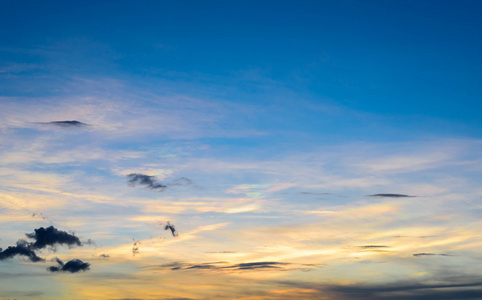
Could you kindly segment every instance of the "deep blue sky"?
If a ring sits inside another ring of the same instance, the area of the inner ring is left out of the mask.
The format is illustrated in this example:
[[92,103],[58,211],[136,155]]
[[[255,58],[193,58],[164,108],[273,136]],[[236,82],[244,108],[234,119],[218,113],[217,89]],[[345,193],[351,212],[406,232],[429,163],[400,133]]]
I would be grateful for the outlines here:
[[[478,1],[302,1],[298,3],[290,1],[140,1],[134,5],[127,1],[3,1],[0,17],[1,54],[4,67],[13,64],[41,64],[49,67],[22,72],[35,77],[39,87],[35,88],[30,76],[27,88],[24,77],[7,79],[0,87],[2,94],[10,96],[48,94],[61,79],[77,76],[125,78],[142,84],[160,78],[222,90],[229,100],[245,102],[271,101],[270,97],[280,97],[286,91],[298,93],[310,101],[333,104],[362,112],[406,118],[405,122],[415,128],[428,121],[418,120],[418,116],[435,119],[438,125],[428,129],[435,132],[440,126],[449,128],[457,124],[461,126],[457,133],[477,136],[480,131],[482,46],[482,23],[480,19],[482,4]],[[233,88],[240,96],[230,94]],[[268,89],[276,84],[276,91]]]

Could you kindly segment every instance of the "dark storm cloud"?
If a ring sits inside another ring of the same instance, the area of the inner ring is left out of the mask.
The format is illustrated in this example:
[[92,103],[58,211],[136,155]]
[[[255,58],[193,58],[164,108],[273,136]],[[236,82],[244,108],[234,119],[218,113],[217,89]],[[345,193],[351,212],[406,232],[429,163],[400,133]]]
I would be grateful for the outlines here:
[[45,259],[39,258],[31,247],[31,244],[24,240],[19,240],[16,246],[10,246],[6,249],[2,251],[1,247],[0,250],[0,260],[11,258],[17,255],[27,257],[30,261],[35,262],[42,261]]
[[90,264],[82,261],[78,259],[75,259],[71,260],[64,264],[60,259],[56,258],[55,259],[59,266],[50,266],[50,267],[46,269],[51,272],[64,272],[77,273],[77,272],[89,270]]
[[72,246],[74,245],[81,246],[82,244],[78,237],[72,234],[59,230],[52,226],[46,228],[42,227],[35,229],[33,233],[26,234],[27,237],[35,240],[35,242],[31,244],[31,249],[40,249],[44,248],[48,246],[65,245]]
[[70,120],[72,121],[59,121],[43,122],[39,122],[36,124],[54,125],[54,126],[65,127],[79,127],[88,126],[88,124],[74,120]]
[[386,193],[382,193],[380,194],[373,194],[368,196],[373,197],[379,197],[396,198],[411,197],[415,197],[417,196],[413,196],[404,194],[398,194]]
[[178,234],[173,224],[170,224],[168,221],[167,224],[164,226],[164,230],[170,230],[171,232],[174,237],[178,236]]
[[157,178],[154,176],[150,176],[142,174],[134,173],[132,173],[126,176],[129,178],[129,183],[131,186],[135,186],[137,184],[142,185],[150,189],[157,190],[161,190],[161,191],[165,190],[168,186],[157,181]]
[[423,284],[411,282],[403,282],[380,285],[365,285],[361,284],[347,285],[327,285],[304,282],[286,281],[277,283],[294,287],[317,290],[320,295],[332,299],[348,299],[371,300],[429,300],[433,299],[442,300],[482,299],[482,282],[472,282],[456,284]]

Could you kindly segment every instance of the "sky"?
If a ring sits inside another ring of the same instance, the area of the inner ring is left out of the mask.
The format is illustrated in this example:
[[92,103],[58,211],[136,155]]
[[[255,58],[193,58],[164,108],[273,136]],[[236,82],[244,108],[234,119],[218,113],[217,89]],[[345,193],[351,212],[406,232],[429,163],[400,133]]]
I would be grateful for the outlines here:
[[97,1],[3,0],[0,18],[0,299],[86,300],[209,299],[387,299],[482,299],[482,188],[479,183],[482,173],[482,40],[481,1],[347,1]]

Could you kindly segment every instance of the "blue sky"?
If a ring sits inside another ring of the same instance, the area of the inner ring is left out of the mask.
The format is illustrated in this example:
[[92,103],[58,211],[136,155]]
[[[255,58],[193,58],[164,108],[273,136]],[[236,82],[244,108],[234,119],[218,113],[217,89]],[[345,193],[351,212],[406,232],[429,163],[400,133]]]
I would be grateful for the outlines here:
[[[482,293],[478,279],[482,230],[479,180],[481,173],[481,100],[482,4],[477,1],[191,1],[6,1],[0,13],[0,200],[0,297],[23,299],[399,299],[399,294],[416,299],[477,299]],[[81,247],[59,241],[38,250],[26,234],[48,225],[81,238]],[[21,255],[6,257],[5,248],[15,245],[33,250],[46,261],[33,262]],[[48,272],[49,265],[61,268],[77,258],[90,264],[89,270]],[[163,228],[169,220],[180,233],[176,237]]]

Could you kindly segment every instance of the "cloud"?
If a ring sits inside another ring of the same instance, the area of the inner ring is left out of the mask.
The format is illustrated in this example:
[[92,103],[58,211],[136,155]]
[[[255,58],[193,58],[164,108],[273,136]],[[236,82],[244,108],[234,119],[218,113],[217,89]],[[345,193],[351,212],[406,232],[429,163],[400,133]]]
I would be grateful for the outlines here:
[[390,246],[380,245],[365,245],[363,246],[359,246],[360,248],[367,249],[374,249],[383,248],[387,248]]
[[[78,237],[72,234],[59,230],[52,226],[46,228],[42,227],[35,229],[33,233],[27,233],[26,236],[31,239],[35,239],[35,242],[27,242],[26,240],[20,239],[17,241],[16,246],[10,246],[4,250],[0,249],[0,260],[11,258],[17,255],[26,256],[30,261],[35,262],[43,261],[46,260],[38,256],[35,251],[45,248],[49,246],[54,247],[58,245],[66,245],[71,246],[73,245],[82,246],[82,244]],[[61,271],[77,272],[75,268],[88,268],[89,264],[78,260],[74,260],[70,261],[64,265],[59,259],[56,259],[60,266],[61,267],[51,267],[49,268],[51,272]]]
[[33,233],[26,234],[27,237],[36,240],[31,246],[32,249],[40,249],[44,248],[48,246],[65,245],[71,246],[74,245],[81,246],[82,244],[78,237],[72,234],[70,234],[64,231],[59,230],[52,226],[46,228],[42,227],[35,229]]
[[[372,300],[403,300],[407,299],[416,300],[425,300],[429,299],[448,300],[478,299],[482,299],[482,282],[473,282],[454,284],[424,284],[413,282],[403,282],[389,283],[381,285],[365,285],[361,284],[345,285],[336,285],[320,284],[304,282],[288,281],[290,282],[278,282],[282,284],[301,288],[317,290],[319,294],[330,299],[349,299]],[[314,299],[317,296],[313,295]]]
[[173,181],[174,182],[170,184],[168,184],[172,186],[177,185],[190,185],[194,183],[189,179],[184,177],[180,177],[182,178],[178,178]]
[[65,272],[76,273],[81,271],[85,271],[90,269],[90,264],[82,261],[78,259],[75,259],[71,260],[64,264],[60,259],[56,258],[55,259],[59,265],[60,266],[51,266],[47,268],[48,271],[53,272]]
[[415,196],[408,195],[402,194],[398,194],[386,193],[382,193],[380,194],[373,194],[368,196],[373,197],[381,197],[394,198],[411,197],[417,197]]
[[255,262],[251,263],[242,263],[227,267],[227,268],[231,269],[244,270],[262,269],[269,268],[279,268],[279,267],[284,265],[288,265],[288,263],[276,262]]
[[171,270],[206,270],[229,271],[242,271],[265,270],[275,270],[279,271],[296,270],[304,270],[316,268],[321,265],[307,264],[297,264],[282,262],[267,261],[265,262],[251,262],[235,264],[230,264],[224,261],[220,262],[214,262],[195,264],[191,264],[179,262],[176,262],[159,266],[157,267],[164,268],[168,268]]
[[[193,185],[193,182],[189,179],[184,177],[178,178],[171,182],[166,184],[159,182],[156,176],[151,176],[143,174],[137,173],[133,173],[126,175],[129,179],[129,186],[136,186],[136,184],[142,185],[149,189],[163,191],[169,187],[176,186],[182,186]],[[194,184],[194,188],[200,189],[202,188]]]
[[0,249],[0,260],[11,258],[17,255],[25,256],[27,257],[33,262],[43,261],[45,259],[39,258],[31,247],[31,244],[24,240],[18,240],[16,246],[10,246],[6,249],[3,252],[1,248]]
[[105,259],[111,258],[110,257],[110,255],[106,254],[100,254],[99,257]]
[[132,255],[135,256],[137,254],[139,254],[139,247],[141,243],[141,241],[137,241],[133,239],[134,241],[132,249]]
[[413,253],[415,254],[411,254],[416,257],[427,256],[437,256],[435,255],[442,256],[452,256],[448,254],[445,254],[441,253],[443,254],[431,253]]
[[65,127],[77,127],[90,126],[87,124],[79,121],[73,120],[69,121],[59,121],[43,122],[39,122],[36,124],[54,125],[54,126]]
[[178,234],[173,224],[170,224],[169,221],[168,221],[164,228],[164,230],[170,230],[171,232],[174,237],[178,236]]
[[329,195],[332,193],[320,192],[300,192],[300,194],[309,195]]
[[135,186],[136,184],[143,185],[150,189],[156,190],[158,189],[162,191],[164,191],[168,186],[159,182],[157,182],[157,178],[154,176],[150,176],[142,174],[134,173],[132,173],[126,176],[129,178],[129,183],[131,186]]

